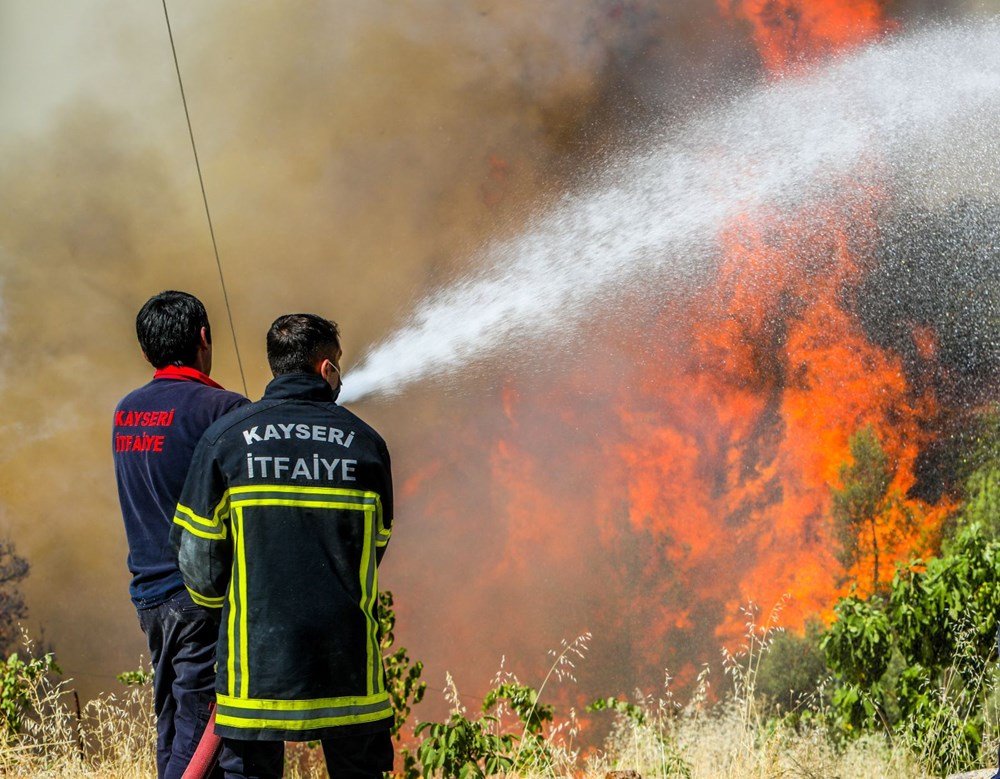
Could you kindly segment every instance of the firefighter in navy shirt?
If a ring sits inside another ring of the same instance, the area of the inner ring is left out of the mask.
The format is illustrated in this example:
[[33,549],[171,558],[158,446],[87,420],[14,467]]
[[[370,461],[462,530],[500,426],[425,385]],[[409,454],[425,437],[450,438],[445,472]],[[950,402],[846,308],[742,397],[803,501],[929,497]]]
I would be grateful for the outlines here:
[[255,744],[273,750],[274,771],[258,773],[259,779],[279,777],[283,741],[321,741],[330,776],[339,779],[372,779],[393,768],[390,731],[394,716],[384,679],[377,612],[378,568],[391,533],[393,511],[390,461],[385,442],[373,428],[335,402],[340,388],[340,339],[336,324],[310,313],[279,316],[267,334],[267,356],[274,377],[261,400],[236,410],[211,426],[198,446],[176,512],[172,542],[178,546],[181,572],[195,602],[220,610],[216,728],[227,749]]
[[159,779],[182,777],[208,721],[215,685],[214,662],[218,628],[214,614],[193,603],[184,585],[169,538],[175,508],[195,447],[206,429],[227,412],[249,402],[244,396],[227,391],[209,377],[212,360],[211,330],[205,309],[200,300],[184,292],[165,291],[147,300],[136,317],[136,333],[144,356],[155,369],[152,381],[124,396],[114,412],[112,444],[119,498],[129,550],[128,565],[132,575],[130,593],[149,647],[154,673],[154,704],[157,722],[157,768]]

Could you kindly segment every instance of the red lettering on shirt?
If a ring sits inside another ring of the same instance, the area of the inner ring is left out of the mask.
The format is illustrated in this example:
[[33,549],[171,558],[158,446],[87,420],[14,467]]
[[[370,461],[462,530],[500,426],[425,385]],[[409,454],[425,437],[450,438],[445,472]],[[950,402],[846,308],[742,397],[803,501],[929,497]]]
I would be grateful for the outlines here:
[[171,409],[167,411],[130,411],[120,410],[116,412],[114,425],[118,427],[168,427],[172,425],[175,410]]
[[114,448],[116,452],[143,452],[147,451],[162,452],[165,439],[163,435],[152,435],[145,434],[137,435],[115,434]]

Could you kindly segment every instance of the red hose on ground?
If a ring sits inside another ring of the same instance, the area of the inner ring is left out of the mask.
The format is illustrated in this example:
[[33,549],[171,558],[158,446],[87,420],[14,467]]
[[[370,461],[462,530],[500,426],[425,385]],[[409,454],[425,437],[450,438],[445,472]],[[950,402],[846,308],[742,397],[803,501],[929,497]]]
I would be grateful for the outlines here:
[[217,761],[222,745],[221,738],[214,731],[216,715],[216,706],[214,702],[210,704],[210,717],[193,756],[181,779],[207,779]]

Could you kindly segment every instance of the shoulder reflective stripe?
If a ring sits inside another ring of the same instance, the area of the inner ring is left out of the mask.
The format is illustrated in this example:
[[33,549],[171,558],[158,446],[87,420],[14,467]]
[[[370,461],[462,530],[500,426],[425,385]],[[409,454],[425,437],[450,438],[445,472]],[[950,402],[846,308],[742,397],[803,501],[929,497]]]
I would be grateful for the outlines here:
[[221,530],[213,532],[207,532],[200,529],[175,516],[174,522],[182,527],[193,535],[210,540],[222,540],[226,538],[227,534],[226,528],[222,526]]
[[232,499],[243,499],[268,495],[273,496],[288,494],[293,494],[301,498],[312,496],[329,498],[336,497],[342,500],[349,500],[353,499],[357,502],[373,504],[380,501],[380,496],[376,492],[330,487],[313,487],[278,484],[241,486],[231,488],[229,492]]
[[386,526],[385,520],[380,499],[376,506],[376,527],[377,529],[376,542],[379,547],[384,547],[389,541],[391,534],[391,517],[390,520],[390,526]]
[[186,506],[178,505],[175,510],[174,523],[179,525],[195,535],[207,539],[224,539],[227,535],[227,529],[217,508],[211,520],[199,516]]
[[224,606],[225,596],[215,597],[205,596],[187,587],[187,591],[194,602],[203,607],[216,609]]
[[323,500],[315,498],[280,497],[259,498],[234,501],[233,506],[273,506],[304,507],[358,511],[373,513],[375,509],[370,505],[331,499]]
[[377,493],[343,488],[319,487],[307,487],[283,485],[256,485],[235,487],[228,491],[228,496],[233,506],[271,506],[304,507],[335,510],[349,510],[372,512],[381,518],[381,498]]

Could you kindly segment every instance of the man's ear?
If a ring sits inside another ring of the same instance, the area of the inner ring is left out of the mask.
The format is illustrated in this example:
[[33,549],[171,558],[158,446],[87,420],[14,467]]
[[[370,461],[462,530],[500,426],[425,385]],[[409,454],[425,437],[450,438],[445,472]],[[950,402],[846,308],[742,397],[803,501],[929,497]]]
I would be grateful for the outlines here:
[[205,349],[209,348],[212,345],[208,338],[207,332],[207,328],[203,326],[200,330],[200,348]]
[[148,356],[145,351],[142,351],[142,355],[145,360],[149,363],[152,364],[148,357]]

